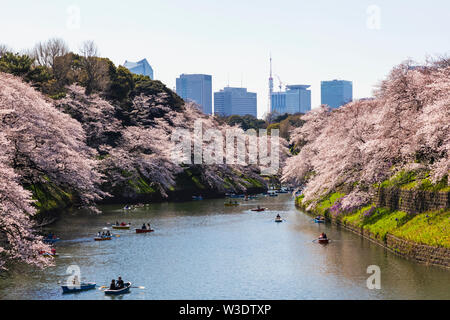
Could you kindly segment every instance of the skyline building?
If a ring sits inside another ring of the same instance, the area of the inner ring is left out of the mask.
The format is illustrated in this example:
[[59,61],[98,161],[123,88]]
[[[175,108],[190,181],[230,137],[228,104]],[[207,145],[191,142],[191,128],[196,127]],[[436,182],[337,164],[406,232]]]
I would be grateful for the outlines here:
[[146,59],[144,57],[144,59],[137,62],[133,62],[129,61],[126,60],[123,66],[127,68],[131,73],[147,76],[151,77],[149,78],[153,80],[154,80],[154,74],[153,69]]
[[257,117],[257,94],[252,92],[248,92],[246,88],[230,87],[226,87],[220,91],[214,93],[214,113],[218,115],[224,116],[239,115],[241,116],[250,115]]
[[351,81],[341,80],[333,80],[331,81],[321,81],[321,104],[325,104],[329,106],[334,109],[346,104],[353,100],[353,86]]
[[271,108],[272,112],[276,112],[280,114],[289,113],[289,114],[302,113],[306,113],[311,110],[311,96],[310,85],[287,85],[285,91],[272,93],[271,98]]
[[272,57],[270,54],[270,68],[269,85],[269,92],[268,109],[268,113],[272,113],[273,112],[272,107],[272,102],[273,88],[273,84],[272,67]]
[[204,74],[181,74],[176,80],[176,93],[182,98],[187,101],[191,101],[201,106],[203,113],[208,114],[212,114],[212,76]]

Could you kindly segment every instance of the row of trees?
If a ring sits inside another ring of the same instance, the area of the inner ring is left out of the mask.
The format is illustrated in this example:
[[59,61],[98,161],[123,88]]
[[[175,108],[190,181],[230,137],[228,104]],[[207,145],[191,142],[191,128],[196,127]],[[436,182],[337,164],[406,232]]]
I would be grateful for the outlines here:
[[183,100],[159,81],[153,81],[148,77],[133,74],[126,68],[122,66],[116,67],[112,61],[107,58],[100,58],[97,45],[92,41],[83,42],[77,54],[70,51],[65,41],[57,38],[53,38],[46,41],[37,43],[34,48],[23,53],[15,53],[5,45],[0,45],[0,71],[10,73],[22,77],[40,91],[56,100],[64,97],[67,92],[67,85],[76,84],[83,86],[87,95],[99,93],[108,100],[114,100],[120,103],[124,107],[130,106],[134,97],[140,94],[155,94],[162,91],[166,93],[171,103],[178,106],[183,104]]
[[[124,67],[115,67],[110,60],[98,57],[97,49],[92,42],[85,43],[79,54],[69,52],[64,43],[56,39],[35,46],[34,53],[26,54],[16,54],[3,47],[0,51],[0,142],[3,153],[0,157],[0,269],[8,260],[18,260],[41,266],[51,262],[36,254],[41,250],[48,250],[41,238],[32,231],[32,217],[37,213],[32,198],[37,197],[26,190],[34,190],[36,185],[50,185],[69,194],[75,204],[85,207],[93,207],[98,200],[113,196],[118,192],[133,192],[133,182],[144,181],[156,192],[165,197],[176,185],[177,176],[187,170],[199,173],[199,181],[205,188],[220,191],[231,188],[235,191],[245,191],[250,180],[265,184],[257,166],[203,165],[177,164],[172,161],[174,143],[171,139],[172,132],[180,127],[192,131],[196,120],[202,119],[205,132],[209,128],[219,128],[224,131],[233,127],[219,122],[216,118],[202,114],[195,105],[187,104],[160,82],[132,74]],[[216,141],[204,141],[204,149],[213,149]]]
[[302,119],[303,114],[299,113],[295,114],[280,114],[275,112],[268,114],[265,120],[255,118],[254,116],[250,115],[241,116],[237,115],[233,115],[226,117],[222,117],[218,116],[217,118],[219,122],[234,126],[236,125],[240,127],[244,130],[255,129],[253,130],[263,129],[267,129],[270,134],[271,129],[276,129],[280,130],[280,136],[285,139],[289,140],[290,133],[293,129],[301,126],[304,122]]
[[421,172],[435,183],[444,180],[448,183],[450,166],[450,66],[448,59],[442,59],[417,68],[411,61],[395,67],[387,78],[381,84],[375,94],[375,99],[353,102],[333,111],[324,106],[309,113],[302,118],[307,122],[290,136],[300,153],[288,160],[283,172],[283,179],[304,186],[305,202],[310,202],[312,208],[320,198],[344,186],[354,190],[341,200],[341,210],[347,211],[358,207],[369,201],[373,194],[374,186],[401,170]]

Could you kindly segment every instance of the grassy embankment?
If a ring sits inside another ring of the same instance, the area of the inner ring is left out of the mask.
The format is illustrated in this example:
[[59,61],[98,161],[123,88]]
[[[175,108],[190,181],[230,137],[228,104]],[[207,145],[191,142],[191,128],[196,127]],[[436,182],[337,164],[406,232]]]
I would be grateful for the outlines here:
[[[313,213],[323,215],[342,224],[369,231],[375,239],[385,241],[387,233],[409,241],[421,244],[441,247],[450,248],[450,208],[425,212],[414,215],[410,215],[402,211],[394,211],[387,208],[376,208],[374,203],[369,204],[356,211],[332,217],[329,210],[344,194],[338,192],[334,192],[321,199]],[[381,184],[382,187],[395,187],[408,190],[416,190],[437,191],[446,192],[450,191],[450,187],[443,181],[437,184],[432,184],[428,178],[416,178],[415,174],[411,173],[402,172]],[[296,204],[300,207],[305,207],[309,204],[303,204],[303,196],[296,197]]]

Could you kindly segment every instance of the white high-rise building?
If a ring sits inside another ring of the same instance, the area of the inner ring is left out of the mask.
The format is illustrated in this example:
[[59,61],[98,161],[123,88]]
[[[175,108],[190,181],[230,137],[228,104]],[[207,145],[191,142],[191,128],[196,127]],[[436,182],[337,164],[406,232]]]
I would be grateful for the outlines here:
[[236,115],[244,116],[245,115],[251,115],[257,117],[257,93],[248,92],[246,88],[226,87],[220,91],[214,93],[214,114],[225,116]]
[[306,113],[311,110],[311,91],[308,89],[311,85],[286,85],[286,91],[272,93],[271,98],[271,108],[272,112],[276,112],[280,114],[289,113],[289,114],[302,113]]

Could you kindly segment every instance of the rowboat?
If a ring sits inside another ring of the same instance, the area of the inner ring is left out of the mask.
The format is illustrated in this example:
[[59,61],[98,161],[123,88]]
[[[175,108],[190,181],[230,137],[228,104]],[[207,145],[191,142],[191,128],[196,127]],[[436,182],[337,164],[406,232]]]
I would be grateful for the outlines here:
[[48,244],[52,244],[61,240],[60,238],[45,238],[43,241],[43,242]]
[[47,258],[54,258],[59,256],[59,254],[57,253],[44,252],[39,254]]
[[124,226],[120,225],[113,225],[112,228],[115,229],[122,230],[126,230],[130,229],[130,226],[132,225],[129,224]]
[[329,239],[327,238],[318,238],[318,243],[323,244],[327,244],[329,243]]
[[129,283],[128,281],[126,284],[125,282],[125,287],[121,289],[113,290],[110,289],[104,290],[104,293],[107,295],[118,295],[122,294],[129,293],[131,285],[130,281]]
[[192,200],[197,201],[203,200],[203,197],[201,196],[192,196]]
[[257,212],[261,212],[266,210],[268,208],[253,208],[255,209],[251,209],[251,211]]
[[104,236],[100,237],[95,237],[94,240],[97,241],[103,241],[112,240],[112,237],[110,236]]
[[325,223],[325,219],[318,219],[316,218],[314,219],[315,223]]
[[281,218],[277,218],[276,217],[275,222],[279,223],[283,221]]
[[150,229],[135,229],[137,234],[146,233],[154,232],[154,230],[152,229],[148,230]]
[[73,293],[93,289],[96,287],[96,283],[82,283],[78,285],[62,286],[61,287],[62,289],[64,294],[67,293]]

